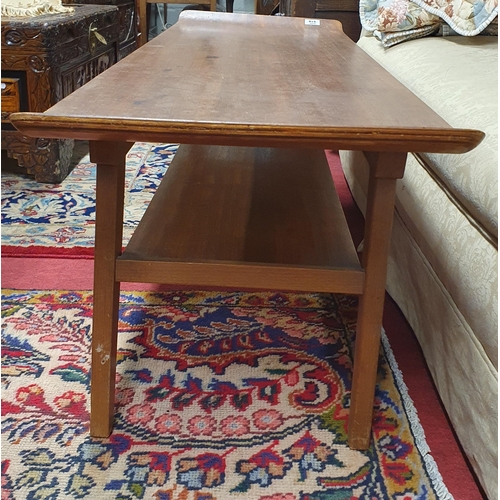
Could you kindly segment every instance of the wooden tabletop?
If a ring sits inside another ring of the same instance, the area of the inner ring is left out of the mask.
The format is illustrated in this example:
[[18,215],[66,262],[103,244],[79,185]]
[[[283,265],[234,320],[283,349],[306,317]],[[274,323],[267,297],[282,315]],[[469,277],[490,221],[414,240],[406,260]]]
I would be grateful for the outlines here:
[[11,115],[11,122],[25,134],[37,137],[100,140],[174,142],[222,145],[275,146],[338,147],[353,149],[461,153],[473,148],[485,137],[481,131],[456,129],[450,126],[343,34],[340,22],[320,19],[320,25],[311,25],[301,18],[188,11],[182,13],[178,23],[73,93],[44,113],[19,113]]

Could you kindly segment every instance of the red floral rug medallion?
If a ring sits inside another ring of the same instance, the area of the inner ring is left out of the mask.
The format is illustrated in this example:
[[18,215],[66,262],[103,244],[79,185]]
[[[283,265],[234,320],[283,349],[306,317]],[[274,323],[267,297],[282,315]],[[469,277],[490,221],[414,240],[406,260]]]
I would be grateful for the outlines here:
[[92,296],[90,292],[5,291],[3,296],[2,373],[2,499],[88,499],[224,500],[231,498],[267,500],[450,499],[430,456],[418,422],[386,340],[381,351],[372,444],[366,452],[350,450],[347,443],[353,327],[356,317],[356,301],[350,297],[315,294],[202,292],[130,292],[121,294],[115,427],[110,439],[98,440],[88,436],[89,384]]

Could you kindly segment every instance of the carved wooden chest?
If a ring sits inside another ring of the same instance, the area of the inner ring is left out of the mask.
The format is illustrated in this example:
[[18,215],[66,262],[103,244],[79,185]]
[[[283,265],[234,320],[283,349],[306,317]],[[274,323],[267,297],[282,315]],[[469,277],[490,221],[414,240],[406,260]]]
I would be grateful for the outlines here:
[[138,23],[135,0],[63,0],[63,5],[84,4],[113,5],[118,6],[119,14],[119,28],[118,51],[118,61],[138,48]]
[[52,140],[40,138],[29,138],[16,131],[9,122],[9,114],[16,111],[44,111],[115,63],[117,59],[117,46],[119,34],[119,14],[116,6],[74,5],[74,13],[45,15],[32,18],[2,18],[1,26],[2,149],[6,150],[8,157],[16,159],[20,167],[34,176],[37,181],[58,183],[64,179],[68,173],[73,149],[72,141]]

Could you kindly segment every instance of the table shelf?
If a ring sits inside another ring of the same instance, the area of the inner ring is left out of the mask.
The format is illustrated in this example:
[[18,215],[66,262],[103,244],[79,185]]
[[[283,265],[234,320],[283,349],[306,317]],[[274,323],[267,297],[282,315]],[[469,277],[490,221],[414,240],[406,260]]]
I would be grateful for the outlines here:
[[181,145],[155,195],[123,254],[117,259],[116,280],[195,285],[209,285],[337,292],[361,294],[364,277],[331,176],[323,150],[258,148]]

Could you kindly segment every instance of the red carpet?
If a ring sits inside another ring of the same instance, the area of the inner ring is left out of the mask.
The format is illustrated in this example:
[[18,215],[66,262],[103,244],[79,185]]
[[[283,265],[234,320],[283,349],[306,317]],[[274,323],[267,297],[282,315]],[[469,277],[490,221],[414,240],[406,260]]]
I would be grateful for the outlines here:
[[[387,296],[384,318],[384,327],[392,348],[417,411],[433,456],[445,483],[456,500],[478,500],[485,499],[475,481],[447,419],[427,368],[418,343],[406,320],[393,301]],[[2,256],[2,287],[21,289],[61,289],[88,290],[92,288],[93,261],[88,259],[46,258],[38,257],[18,258]],[[344,178],[337,154],[328,153],[333,175],[353,237],[356,246],[362,239],[363,219],[352,198]],[[167,287],[156,285],[123,284],[122,290],[154,290]]]

